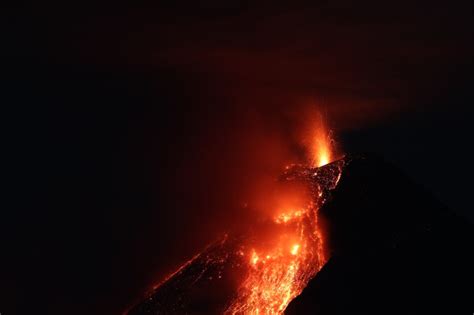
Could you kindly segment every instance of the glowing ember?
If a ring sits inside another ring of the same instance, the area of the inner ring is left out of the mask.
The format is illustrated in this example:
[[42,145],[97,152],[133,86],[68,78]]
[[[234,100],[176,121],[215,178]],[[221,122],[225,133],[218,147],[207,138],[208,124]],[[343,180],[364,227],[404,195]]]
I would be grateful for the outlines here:
[[299,248],[300,246],[299,244],[295,244],[295,246],[294,244],[291,250],[291,254],[293,255],[297,255],[298,253]]
[[275,219],[275,222],[279,224],[283,223],[287,223],[299,218],[304,214],[303,210],[295,210],[297,211],[292,211],[279,214]]

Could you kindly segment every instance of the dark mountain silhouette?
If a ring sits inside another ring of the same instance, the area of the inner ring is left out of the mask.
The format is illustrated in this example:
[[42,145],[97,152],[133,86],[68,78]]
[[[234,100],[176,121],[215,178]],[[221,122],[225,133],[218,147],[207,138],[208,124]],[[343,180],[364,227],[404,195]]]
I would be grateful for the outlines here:
[[[473,230],[470,224],[450,211],[420,187],[412,182],[409,177],[377,156],[366,155],[345,158],[347,162],[338,185],[320,211],[320,219],[324,225],[327,248],[332,257],[305,289],[300,296],[291,302],[286,311],[287,315],[298,314],[472,314],[474,310],[474,301],[472,293],[474,260],[473,255]],[[453,172],[462,172],[462,165],[439,165],[451,168]]]

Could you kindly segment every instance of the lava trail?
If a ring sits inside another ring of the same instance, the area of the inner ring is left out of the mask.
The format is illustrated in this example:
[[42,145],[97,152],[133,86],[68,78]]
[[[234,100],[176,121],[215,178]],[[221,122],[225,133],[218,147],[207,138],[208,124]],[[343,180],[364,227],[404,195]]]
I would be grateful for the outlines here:
[[276,192],[277,201],[272,203],[271,215],[263,225],[255,224],[254,233],[237,236],[228,236],[207,248],[184,265],[155,288],[149,297],[129,311],[128,315],[160,314],[283,314],[289,303],[298,296],[326,262],[324,246],[324,238],[318,223],[318,211],[336,186],[344,167],[344,158],[331,163],[333,156],[330,134],[323,128],[315,133],[307,164],[289,164],[277,180],[282,188]]

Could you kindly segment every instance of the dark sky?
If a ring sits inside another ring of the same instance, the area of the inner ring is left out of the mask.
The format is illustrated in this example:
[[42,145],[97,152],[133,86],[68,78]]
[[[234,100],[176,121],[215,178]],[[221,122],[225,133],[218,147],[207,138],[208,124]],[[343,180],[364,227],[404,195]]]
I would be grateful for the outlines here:
[[4,166],[7,188],[1,212],[0,314],[118,314],[140,296],[144,290],[220,233],[236,223],[252,220],[252,213],[243,213],[239,207],[245,197],[286,162],[301,155],[297,139],[307,112],[316,107],[326,115],[343,152],[374,151],[392,161],[459,214],[474,221],[474,213],[470,202],[473,172],[471,157],[473,114],[472,104],[473,44],[473,5],[471,1],[441,2],[434,1],[401,3],[338,1],[279,3],[275,2],[209,1],[185,5],[152,3],[124,4],[113,2],[94,3],[65,1],[11,4],[3,17],[1,91]]

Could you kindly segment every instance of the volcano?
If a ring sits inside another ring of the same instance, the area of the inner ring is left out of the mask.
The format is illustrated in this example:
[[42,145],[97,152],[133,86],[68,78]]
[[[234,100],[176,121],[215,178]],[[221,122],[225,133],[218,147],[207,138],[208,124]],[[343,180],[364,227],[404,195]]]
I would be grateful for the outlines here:
[[145,299],[130,310],[128,315],[163,314],[322,314],[432,314],[442,310],[451,314],[456,311],[472,312],[474,304],[467,288],[472,284],[474,263],[471,253],[474,239],[471,226],[446,208],[399,170],[379,157],[367,155],[351,155],[321,167],[308,167],[301,165],[290,165],[278,179],[284,183],[298,182],[308,186],[311,197],[311,204],[302,210],[281,214],[273,224],[289,224],[301,236],[286,254],[281,249],[258,253],[250,247],[255,236],[250,234],[226,236],[210,245],[154,288]]

